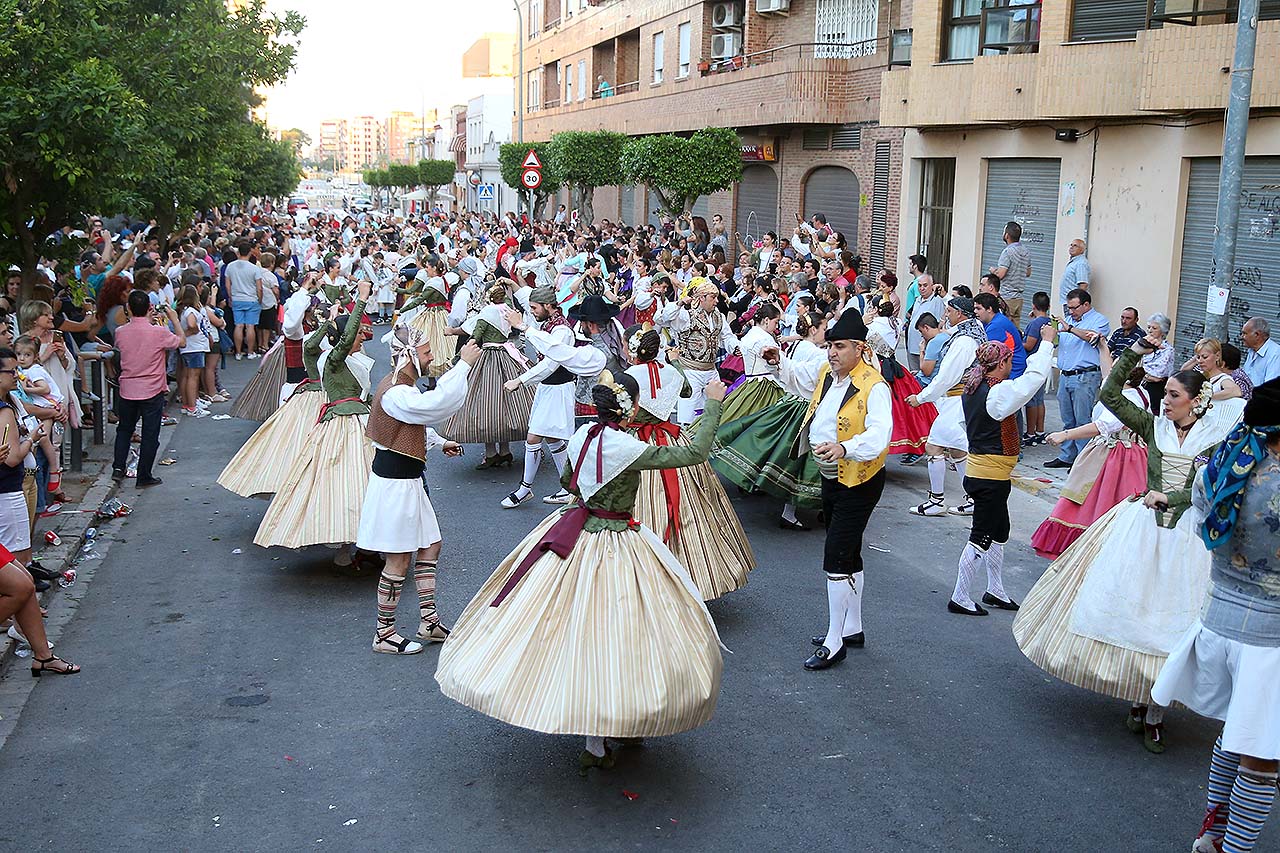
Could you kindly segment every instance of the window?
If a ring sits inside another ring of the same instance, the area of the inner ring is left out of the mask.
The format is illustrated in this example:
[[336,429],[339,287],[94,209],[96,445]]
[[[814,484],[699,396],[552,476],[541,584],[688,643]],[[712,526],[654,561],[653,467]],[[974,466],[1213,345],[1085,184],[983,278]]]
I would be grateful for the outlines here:
[[1040,0],[987,0],[981,14],[981,40],[979,51],[983,54],[1022,54],[1038,52],[1041,10]]
[[893,67],[898,66],[907,67],[911,66],[912,30],[908,29],[901,29],[892,31],[890,43],[890,56],[889,65]]
[[946,0],[944,25],[945,35],[943,43],[943,61],[971,59],[977,55],[978,49],[982,0]]
[[542,3],[542,0],[530,0],[527,7],[527,20],[528,38],[535,38],[539,33],[541,28],[539,20]]
[[944,283],[948,274],[955,179],[955,160],[947,158],[921,160],[921,184],[918,227],[918,253],[926,257],[928,270],[936,282]]
[[541,83],[539,71],[532,71],[528,73],[528,84],[527,107],[527,111],[534,111],[538,109],[540,105]]
[[877,0],[818,0],[816,10],[815,58],[852,58],[875,54],[879,12]]
[[587,98],[589,91],[587,76],[587,64],[585,59],[580,59],[577,66],[578,72],[578,100],[581,101]]
[[653,37],[653,84],[663,83],[665,41],[663,32],[656,32]]
[[688,76],[690,71],[691,39],[691,22],[685,22],[678,25],[678,78],[684,78]]
[[565,91],[564,98],[564,102],[566,105],[572,102],[573,98],[573,86],[574,78],[572,66],[561,63],[561,75],[564,80]]

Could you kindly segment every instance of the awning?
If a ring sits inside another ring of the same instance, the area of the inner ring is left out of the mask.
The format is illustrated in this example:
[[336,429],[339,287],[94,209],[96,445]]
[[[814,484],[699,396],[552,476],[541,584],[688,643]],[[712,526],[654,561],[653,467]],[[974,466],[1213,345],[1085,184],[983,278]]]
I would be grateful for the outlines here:
[[455,153],[464,152],[466,147],[466,138],[464,134],[460,136],[455,136],[451,142],[449,147],[449,151]]

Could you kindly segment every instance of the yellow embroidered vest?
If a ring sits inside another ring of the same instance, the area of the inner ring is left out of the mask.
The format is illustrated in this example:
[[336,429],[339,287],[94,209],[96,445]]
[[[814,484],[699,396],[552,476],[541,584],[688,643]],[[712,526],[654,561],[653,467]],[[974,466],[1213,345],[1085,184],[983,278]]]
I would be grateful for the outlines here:
[[[872,387],[885,381],[879,371],[860,360],[850,373],[851,384],[858,389],[840,408],[837,419],[837,437],[842,442],[865,431],[866,423],[867,403]],[[843,486],[852,487],[864,483],[884,468],[888,450],[887,446],[876,459],[865,462],[844,458],[838,460],[837,479]],[[822,364],[817,379],[817,385],[806,414],[805,424],[811,422],[826,389],[830,370],[829,364]]]

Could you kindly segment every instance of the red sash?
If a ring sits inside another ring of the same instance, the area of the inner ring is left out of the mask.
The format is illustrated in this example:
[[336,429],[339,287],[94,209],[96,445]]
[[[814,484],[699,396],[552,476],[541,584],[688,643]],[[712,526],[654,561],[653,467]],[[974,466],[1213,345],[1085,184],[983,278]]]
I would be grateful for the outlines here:
[[360,397],[347,397],[325,403],[321,408],[316,422],[317,424],[323,421],[327,413],[335,407],[348,402],[364,402]]
[[304,367],[303,356],[303,341],[285,338],[284,343],[284,351],[286,367],[293,368],[299,368]]
[[[663,535],[663,543],[669,543],[677,536],[680,501],[680,492],[677,469],[660,469],[669,517],[668,524]],[[637,436],[640,440],[659,446],[668,446],[680,433],[680,426],[668,422],[640,425],[637,431]]]
[[594,517],[615,520],[627,520],[633,530],[640,526],[628,513],[614,512],[582,506],[578,506],[568,510],[552,525],[521,562],[505,583],[490,606],[497,607],[505,600],[540,557],[550,550],[563,560],[572,552],[589,518]]

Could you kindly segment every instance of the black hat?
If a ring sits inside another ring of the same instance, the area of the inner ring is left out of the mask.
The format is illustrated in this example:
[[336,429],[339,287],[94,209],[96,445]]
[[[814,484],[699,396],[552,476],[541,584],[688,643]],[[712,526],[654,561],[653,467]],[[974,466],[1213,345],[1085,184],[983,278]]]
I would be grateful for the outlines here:
[[861,315],[855,310],[846,310],[826,332],[826,341],[845,340],[860,341],[865,342],[867,338],[867,327]]
[[568,313],[568,318],[573,322],[584,321],[599,323],[605,323],[617,316],[620,311],[619,307],[605,300],[602,296],[594,295],[589,295],[580,303],[572,307]]
[[1253,427],[1280,426],[1280,377],[1254,387],[1251,399],[1246,404],[1243,411],[1243,423]]
[[533,253],[535,250],[534,239],[527,237],[520,241],[519,248],[519,254],[526,254]]

